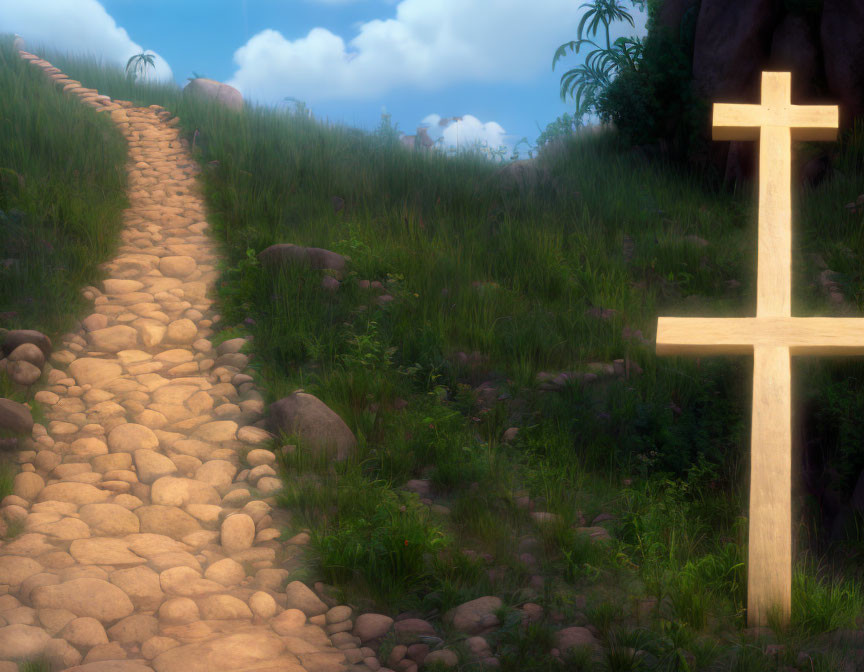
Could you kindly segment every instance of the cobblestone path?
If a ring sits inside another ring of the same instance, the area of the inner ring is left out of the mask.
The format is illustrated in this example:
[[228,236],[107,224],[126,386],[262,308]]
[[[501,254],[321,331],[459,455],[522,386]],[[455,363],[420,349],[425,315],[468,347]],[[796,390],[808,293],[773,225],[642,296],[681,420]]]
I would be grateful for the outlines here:
[[84,291],[95,307],[76,333],[65,335],[50,356],[49,386],[35,397],[48,408],[48,425],[36,424],[21,453],[13,494],[3,501],[6,518],[20,524],[20,533],[0,544],[0,672],[16,671],[15,659],[44,656],[55,670],[71,669],[92,672],[321,672],[382,669],[373,651],[352,634],[351,608],[324,601],[301,581],[285,583],[308,533],[281,542],[272,495],[281,485],[274,470],[275,454],[258,446],[272,437],[262,428],[263,399],[247,373],[243,339],[232,339],[214,348],[208,338],[216,321],[210,298],[217,275],[202,199],[196,189],[196,167],[166,111],[157,106],[137,108],[85,88],[33,54],[18,54],[98,112],[109,115],[129,141],[129,199],[119,256],[106,265],[111,279]]

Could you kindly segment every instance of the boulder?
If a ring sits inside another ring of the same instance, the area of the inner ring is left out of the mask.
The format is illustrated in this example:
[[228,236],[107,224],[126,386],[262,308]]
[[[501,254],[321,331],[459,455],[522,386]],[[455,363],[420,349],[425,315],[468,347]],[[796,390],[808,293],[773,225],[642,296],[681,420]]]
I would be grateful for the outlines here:
[[350,455],[357,444],[356,438],[342,419],[315,396],[298,391],[271,404],[268,419],[270,431],[277,433],[281,431],[287,434],[298,434],[301,438],[304,447],[316,451],[324,451],[330,455],[334,455],[336,460],[344,460]]
[[184,95],[188,95],[197,96],[205,99],[214,100],[233,110],[240,111],[244,108],[244,102],[241,94],[238,90],[231,86],[211,79],[203,78],[197,78],[190,81],[183,89]]
[[37,346],[42,352],[46,360],[49,358],[52,351],[52,344],[50,339],[44,334],[38,331],[32,330],[11,330],[5,334],[2,343],[3,356],[8,356],[19,346],[25,343],[31,343]]
[[338,272],[340,277],[346,263],[346,256],[322,248],[312,247],[306,247],[287,243],[272,245],[258,253],[257,257],[263,265],[272,266],[287,264],[308,263],[312,269],[321,270],[334,270]]
[[32,430],[34,423],[30,409],[26,406],[5,398],[0,398],[0,429],[10,430],[14,432],[25,434],[29,434]]

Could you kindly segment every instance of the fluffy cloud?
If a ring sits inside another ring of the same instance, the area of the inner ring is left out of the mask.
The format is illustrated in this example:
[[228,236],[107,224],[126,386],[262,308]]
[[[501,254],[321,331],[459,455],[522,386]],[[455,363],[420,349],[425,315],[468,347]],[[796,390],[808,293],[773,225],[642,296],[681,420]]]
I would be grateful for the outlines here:
[[[373,19],[359,25],[358,34],[348,41],[324,28],[312,28],[305,37],[289,40],[276,30],[267,29],[255,35],[233,54],[238,69],[229,83],[249,98],[270,105],[290,94],[310,104],[333,100],[371,100],[402,88],[431,92],[453,85],[468,83],[524,83],[551,70],[552,55],[558,46],[575,38],[575,28],[585,10],[572,0],[533,0],[528,10],[523,0],[496,0],[492,12],[486,0],[402,0],[395,9],[395,19]],[[610,29],[610,40],[622,35],[645,34],[645,15],[630,6],[637,27],[617,22]],[[580,57],[568,55],[556,68],[563,72],[579,62]],[[598,41],[606,41],[598,32]]]
[[[282,106],[288,96],[304,101],[311,108],[323,101],[367,101],[414,92],[434,93],[459,84],[524,84],[549,73],[555,48],[576,38],[575,28],[586,9],[574,0],[533,0],[528,7],[523,0],[400,0],[385,0],[378,5],[384,14],[392,14],[395,18],[375,19],[356,24],[356,35],[348,41],[326,29],[314,27],[304,36],[290,41],[274,29],[264,29],[233,52],[237,70],[227,83],[238,89],[249,103]],[[0,0],[0,24],[4,31],[21,33],[30,48],[75,52],[120,67],[143,50],[96,0]],[[485,123],[467,113],[459,123],[444,122],[434,113],[421,122],[430,125],[429,134],[432,138],[443,137],[445,146],[461,146],[484,140],[494,149],[503,143],[504,129],[492,120]],[[625,2],[637,26],[616,21],[610,29],[611,41],[622,35],[644,35],[646,15]],[[156,52],[147,51],[156,57],[147,77],[159,81],[175,81],[170,67]],[[568,55],[555,68],[561,74],[580,63],[583,56]],[[306,0],[314,4],[331,5],[335,9],[354,0]],[[605,42],[601,26],[595,41]]]
[[[142,47],[132,40],[124,28],[118,26],[114,20],[97,0],[0,0],[0,24],[5,32],[15,32],[23,37],[27,49],[42,51],[41,46],[50,51],[67,52],[100,61],[108,65],[119,65],[124,68],[130,57],[143,51]],[[155,55],[153,67],[148,67],[147,79],[161,81],[175,81],[170,66],[157,53],[148,50],[146,53]]]

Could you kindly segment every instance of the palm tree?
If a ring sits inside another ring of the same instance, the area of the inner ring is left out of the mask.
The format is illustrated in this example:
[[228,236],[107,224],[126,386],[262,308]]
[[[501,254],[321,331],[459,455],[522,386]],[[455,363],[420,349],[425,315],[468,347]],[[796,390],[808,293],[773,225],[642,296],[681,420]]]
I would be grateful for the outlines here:
[[[133,56],[128,60],[126,68],[127,77],[129,76],[136,81],[138,72],[143,71],[146,75],[146,66],[149,65],[155,68],[153,60],[155,56],[152,54],[146,54],[143,52]],[[130,73],[130,68],[132,65],[135,61],[135,66],[134,71]]]
[[201,75],[200,75],[194,71],[193,72],[193,77],[190,77],[186,79],[189,81],[193,81],[191,80],[202,78],[206,78],[205,76]]
[[[595,106],[597,89],[607,87],[611,82],[610,74],[613,69],[620,70],[626,68],[635,70],[638,59],[642,52],[642,44],[639,38],[619,38],[610,45],[609,26],[613,20],[626,20],[635,28],[634,20],[617,0],[594,0],[593,5],[583,4],[588,10],[582,17],[577,30],[577,40],[561,45],[555,52],[552,65],[553,71],[558,60],[564,56],[568,47],[576,55],[583,44],[588,43],[597,48],[588,55],[584,65],[566,72],[561,78],[561,100],[564,101],[568,92],[572,95],[575,89],[576,113],[577,127],[582,125],[581,118]],[[606,48],[602,48],[591,40],[582,38],[583,29],[590,19],[589,29],[595,36],[601,22],[605,28]],[[633,0],[633,5],[644,7],[644,0]]]

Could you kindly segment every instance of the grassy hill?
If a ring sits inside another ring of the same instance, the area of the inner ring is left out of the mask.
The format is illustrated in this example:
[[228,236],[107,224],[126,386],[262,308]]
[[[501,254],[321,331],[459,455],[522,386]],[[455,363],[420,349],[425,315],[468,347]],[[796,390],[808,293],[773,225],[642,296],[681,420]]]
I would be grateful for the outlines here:
[[[602,669],[780,669],[841,669],[823,633],[858,628],[861,622],[860,545],[854,537],[828,547],[817,501],[796,484],[798,547],[791,627],[772,636],[785,646],[777,659],[747,639],[744,627],[747,494],[752,365],[751,357],[658,358],[653,350],[658,316],[751,316],[755,314],[756,204],[752,188],[731,194],[681,167],[642,162],[607,133],[575,136],[545,148],[536,162],[537,185],[526,189],[498,175],[498,167],[477,156],[448,157],[409,151],[363,132],[247,105],[241,114],[183,97],[177,86],[133,83],[118,69],[27,46],[88,88],[143,106],[157,103],[175,114],[203,172],[200,180],[224,263],[219,290],[224,339],[250,335],[257,381],[272,402],[302,387],[338,413],[359,439],[357,455],[345,463],[317,463],[301,450],[280,454],[289,533],[312,530],[306,566],[294,578],[333,584],[344,602],[389,614],[415,610],[431,620],[469,599],[496,594],[511,608],[531,600],[544,607],[546,618],[526,629],[510,618],[496,634],[503,671],[559,669],[548,652],[555,625],[589,623],[608,651]],[[88,313],[79,289],[100,281],[98,265],[115,254],[125,201],[125,144],[110,120],[64,95],[12,51],[10,35],[0,47],[0,328],[41,330],[55,340]],[[815,190],[794,191],[793,315],[842,315],[843,305],[830,303],[819,285],[816,253],[837,273],[845,301],[861,305],[862,218],[843,207],[861,190],[861,139],[853,135],[837,145],[839,172]],[[857,359],[808,358],[792,360],[797,399],[816,409],[804,431],[838,473],[835,487],[847,498],[864,463],[858,429],[863,403],[854,383],[864,371]],[[322,272],[302,268],[272,272],[258,264],[254,254],[277,242],[319,247],[351,256],[345,279],[336,293],[321,287]],[[542,387],[538,373],[598,371],[597,380]],[[433,510],[402,486],[417,479],[429,481]],[[30,396],[0,375],[0,395],[27,402]],[[378,281],[393,300],[382,304],[358,280]],[[577,527],[606,527],[609,541],[589,536]],[[603,373],[616,360],[622,360],[624,375]]]

